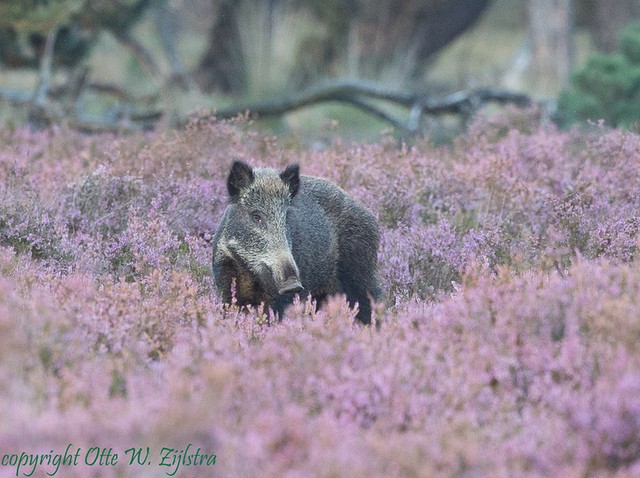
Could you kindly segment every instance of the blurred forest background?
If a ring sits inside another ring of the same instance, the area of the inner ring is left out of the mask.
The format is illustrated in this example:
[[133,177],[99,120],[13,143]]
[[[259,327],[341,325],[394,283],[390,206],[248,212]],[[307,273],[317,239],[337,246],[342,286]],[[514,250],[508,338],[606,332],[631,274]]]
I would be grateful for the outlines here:
[[[640,14],[640,1],[631,0],[310,0],[303,2],[282,0],[3,0],[0,4],[0,125],[66,123],[83,131],[130,130],[183,123],[190,115],[209,110],[226,117],[256,105],[267,106],[276,99],[289,103],[263,124],[282,134],[292,133],[312,138],[337,132],[360,139],[369,138],[388,126],[409,124],[393,118],[409,118],[418,111],[420,132],[436,133],[447,120],[439,113],[453,113],[449,119],[454,123],[484,105],[486,98],[522,103],[522,96],[509,96],[512,92],[526,94],[562,122],[604,118],[614,125],[631,125],[640,114],[636,96],[640,87],[640,73],[634,54],[640,59],[640,28],[629,30],[627,47],[619,34]],[[491,87],[489,97],[463,96],[454,108],[430,108],[453,93],[475,91]],[[604,111],[621,98],[620,109]]]

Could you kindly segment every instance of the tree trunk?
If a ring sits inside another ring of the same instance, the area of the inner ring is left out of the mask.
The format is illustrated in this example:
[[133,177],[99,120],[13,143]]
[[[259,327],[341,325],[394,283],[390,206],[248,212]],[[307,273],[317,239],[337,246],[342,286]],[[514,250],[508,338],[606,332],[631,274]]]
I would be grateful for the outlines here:
[[530,75],[529,82],[532,88],[542,94],[555,94],[568,84],[573,63],[573,28],[574,22],[572,4],[572,0],[528,0],[527,9],[531,47],[531,61],[529,71]]
[[619,30],[640,15],[640,7],[637,0],[596,0],[593,12],[593,25],[594,41],[597,48],[602,51],[607,53],[611,53],[617,50]]
[[194,74],[195,80],[203,91],[212,91],[217,90],[225,93],[240,94],[245,92],[247,84],[245,62],[239,37],[237,17],[236,19],[238,2],[234,0],[224,0],[219,2],[217,20],[211,30],[209,36],[208,47]]
[[[384,75],[388,70],[407,79],[420,71],[423,62],[452,41],[475,22],[490,4],[490,0],[309,0],[305,2],[286,0],[217,0],[216,4],[218,11],[217,20],[209,34],[208,47],[195,73],[196,81],[204,91],[218,90],[225,93],[243,94],[252,83],[245,75],[250,74],[252,58],[244,51],[241,39],[242,17],[249,9],[251,14],[259,15],[262,9],[272,16],[266,23],[271,27],[283,11],[305,11],[311,15],[314,24],[309,26],[307,36],[291,36],[290,41],[297,45],[297,55],[290,59],[294,63],[293,78],[283,79],[283,88],[289,86],[304,87],[323,77],[344,75],[345,71],[337,71],[341,53],[345,56],[342,67],[347,73],[374,78]],[[265,45],[265,52],[274,50],[273,45]],[[289,20],[280,18],[280,25]]]

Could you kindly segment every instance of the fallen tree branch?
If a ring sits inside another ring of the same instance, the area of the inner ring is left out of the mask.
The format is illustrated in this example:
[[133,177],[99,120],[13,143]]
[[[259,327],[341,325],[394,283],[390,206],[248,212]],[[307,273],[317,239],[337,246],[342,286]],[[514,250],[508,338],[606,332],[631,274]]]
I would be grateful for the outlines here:
[[[132,132],[150,129],[161,119],[164,113],[158,110],[134,111],[128,102],[123,102],[120,107],[101,117],[84,115],[71,112],[65,112],[58,103],[45,104],[42,108],[42,113],[53,122],[64,124],[72,129],[88,133],[117,132]],[[11,89],[0,88],[0,101],[4,101],[18,107],[28,107],[33,104],[34,94]],[[125,94],[116,89],[112,91],[109,87],[105,85],[105,90],[101,90],[101,87],[95,88],[97,92],[116,95]],[[62,89],[49,90],[49,94],[60,93]],[[151,101],[147,98],[142,98],[141,101]]]
[[339,80],[310,88],[301,92],[272,100],[243,104],[219,110],[215,113],[216,118],[224,119],[233,117],[247,112],[259,116],[277,116],[318,103],[334,101],[343,102],[350,102],[354,98],[361,96],[398,103],[405,106],[412,103],[417,99],[416,95],[396,92],[384,89],[378,85],[364,81]]
[[[512,103],[523,107],[533,102],[528,96],[504,90],[488,88],[457,92],[442,98],[434,98],[428,95],[390,90],[372,82],[349,80],[336,80],[300,92],[266,101],[251,103],[220,109],[209,114],[198,115],[198,122],[210,118],[227,119],[239,116],[273,117],[278,116],[320,103],[335,102],[348,104],[389,124],[405,134],[416,134],[421,131],[423,118],[428,115],[459,114],[469,117],[484,105],[491,102],[501,104]],[[84,131],[115,131],[148,129],[166,114],[163,110],[149,108],[155,97],[134,97],[123,89],[113,85],[88,82],[82,76],[77,92],[70,86],[52,87],[49,92],[50,96],[58,98],[71,94],[75,103],[82,90],[113,96],[119,99],[121,108],[117,108],[103,118],[82,119],[75,117],[72,122],[66,117],[66,123]],[[0,100],[21,106],[29,104],[33,99],[32,95],[13,90],[0,89]],[[385,106],[392,105],[408,110],[405,119],[394,113],[390,113]],[[143,113],[134,113],[134,105],[149,104]],[[51,114],[54,121],[57,115]]]
[[33,99],[33,93],[26,93],[21,91],[10,89],[0,88],[0,101],[5,101],[16,106],[23,106],[29,104]]
[[345,103],[353,106],[392,125],[394,127],[407,133],[413,133],[406,123],[399,120],[387,112],[368,101],[362,99],[356,96],[346,95],[337,95],[335,98],[328,101],[336,101]]
[[[458,92],[440,99],[434,99],[427,95],[394,91],[366,81],[336,80],[298,93],[271,100],[244,104],[218,110],[211,115],[219,119],[225,119],[244,114],[260,117],[280,116],[313,105],[326,102],[337,102],[350,104],[389,123],[395,127],[409,133],[418,133],[423,115],[458,114],[470,115],[485,104],[491,102],[502,104],[510,103],[522,106],[530,105],[533,101],[526,95],[498,89],[487,88]],[[398,119],[370,100],[395,104],[409,109],[408,120]]]

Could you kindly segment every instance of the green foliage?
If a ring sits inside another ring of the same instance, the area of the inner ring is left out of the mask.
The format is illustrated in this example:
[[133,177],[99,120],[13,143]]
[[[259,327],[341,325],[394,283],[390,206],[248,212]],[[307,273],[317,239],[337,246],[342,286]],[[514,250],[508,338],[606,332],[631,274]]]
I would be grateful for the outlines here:
[[68,21],[71,16],[81,8],[84,2],[81,0],[54,0],[46,2],[38,2],[22,0],[3,0],[0,4],[0,26],[9,26],[21,31],[36,32],[42,32],[46,33],[53,28]]
[[565,126],[572,123],[589,120],[603,120],[611,126],[620,126],[628,128],[640,119],[640,23],[633,23],[620,31],[620,53],[604,54],[600,53],[592,55],[585,67],[574,74],[571,88],[561,93],[558,103],[558,121]]
[[634,22],[622,29],[620,35],[620,48],[624,56],[628,59],[630,63],[637,65],[640,64],[640,22]]

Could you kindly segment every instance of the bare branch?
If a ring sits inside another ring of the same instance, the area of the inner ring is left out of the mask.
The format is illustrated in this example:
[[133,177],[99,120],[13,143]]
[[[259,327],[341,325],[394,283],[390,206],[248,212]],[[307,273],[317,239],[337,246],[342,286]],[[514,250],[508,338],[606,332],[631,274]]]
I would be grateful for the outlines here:
[[160,75],[159,67],[156,64],[151,55],[141,42],[131,35],[129,31],[125,30],[126,31],[116,31],[112,32],[118,41],[120,41],[134,56],[144,71],[154,80],[159,81]]
[[411,105],[418,99],[417,95],[386,90],[379,85],[366,81],[336,80],[287,96],[271,100],[240,105],[218,110],[215,116],[219,118],[230,118],[248,111],[258,116],[277,116],[318,103],[334,101],[345,102],[351,102],[351,98],[358,96],[364,96],[375,99],[385,100],[407,106]]
[[0,88],[0,101],[5,101],[13,105],[18,106],[22,106],[26,105],[31,102],[33,98],[32,94],[20,91],[9,89],[4,88]]
[[[315,104],[334,102],[348,104],[380,119],[406,134],[415,134],[420,132],[423,117],[427,115],[456,114],[469,116],[485,104],[491,102],[502,104],[510,103],[522,106],[530,105],[533,101],[526,95],[498,89],[479,89],[468,91],[461,91],[438,99],[415,93],[390,90],[372,82],[349,80],[336,80],[304,91],[266,101],[245,104],[219,110],[213,113],[199,116],[200,121],[211,117],[226,119],[242,115],[263,117],[280,116]],[[75,119],[75,127],[85,131],[110,131],[137,130],[151,127],[161,118],[166,115],[165,111],[146,108],[146,112],[134,113],[134,104],[140,105],[151,99],[142,97],[136,98],[117,86],[87,82],[83,77],[79,88],[90,89],[98,93],[113,95],[121,100],[121,112],[111,117],[99,118],[90,121]],[[0,89],[0,99],[18,105],[29,104],[32,96],[12,90]],[[67,86],[50,89],[50,95],[72,94],[75,98],[78,94]],[[404,108],[407,112],[406,119],[388,112],[387,105]],[[185,119],[181,125],[187,124]]]
[[[213,116],[223,119],[247,113],[260,117],[278,116],[319,103],[330,102],[338,102],[350,104],[389,123],[393,126],[406,132],[417,133],[422,115],[436,115],[449,113],[469,115],[485,104],[491,102],[502,104],[511,103],[523,106],[531,104],[531,100],[527,95],[496,89],[480,89],[458,92],[441,99],[430,98],[426,95],[389,90],[377,84],[365,81],[343,80],[336,80],[298,93],[266,101],[245,104],[217,110]],[[403,120],[396,118],[368,99],[399,105],[408,109],[408,120]]]

